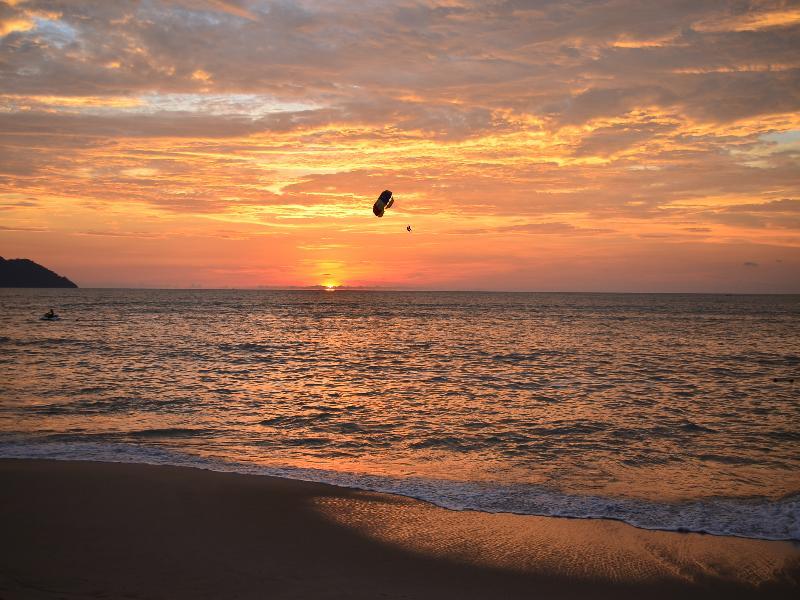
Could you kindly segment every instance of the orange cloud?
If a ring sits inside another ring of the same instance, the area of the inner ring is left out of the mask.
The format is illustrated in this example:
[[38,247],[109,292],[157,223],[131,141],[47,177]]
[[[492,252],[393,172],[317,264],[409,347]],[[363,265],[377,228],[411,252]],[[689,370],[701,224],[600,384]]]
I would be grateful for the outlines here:
[[800,9],[796,8],[750,13],[706,21],[696,24],[695,28],[699,31],[719,32],[724,31],[740,32],[782,27],[789,27],[800,23]]
[[4,20],[0,21],[0,37],[5,36],[13,32],[21,32],[28,31],[34,27],[33,21],[25,18],[14,18],[12,19]]

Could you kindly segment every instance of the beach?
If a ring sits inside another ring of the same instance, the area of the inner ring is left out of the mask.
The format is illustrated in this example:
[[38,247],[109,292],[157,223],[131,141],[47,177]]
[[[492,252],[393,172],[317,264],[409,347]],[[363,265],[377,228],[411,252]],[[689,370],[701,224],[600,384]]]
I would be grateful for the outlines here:
[[800,2],[585,0],[402,0],[370,2],[299,0],[0,0],[0,563],[0,600],[521,599],[680,600],[800,597],[800,44]]
[[11,459],[0,461],[0,525],[4,543],[0,547],[0,599],[73,598],[569,598],[795,597],[800,579],[800,549],[795,544],[709,535],[641,530],[620,522],[451,511],[408,498],[286,479],[179,467],[90,462]]

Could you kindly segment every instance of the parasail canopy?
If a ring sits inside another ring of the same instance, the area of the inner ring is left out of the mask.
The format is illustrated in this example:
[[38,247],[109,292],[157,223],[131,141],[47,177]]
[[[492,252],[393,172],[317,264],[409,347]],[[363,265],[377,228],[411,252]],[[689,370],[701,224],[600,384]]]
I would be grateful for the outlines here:
[[394,201],[391,190],[384,190],[380,195],[377,200],[373,206],[373,213],[378,217],[382,217],[386,209],[390,208],[393,204]]

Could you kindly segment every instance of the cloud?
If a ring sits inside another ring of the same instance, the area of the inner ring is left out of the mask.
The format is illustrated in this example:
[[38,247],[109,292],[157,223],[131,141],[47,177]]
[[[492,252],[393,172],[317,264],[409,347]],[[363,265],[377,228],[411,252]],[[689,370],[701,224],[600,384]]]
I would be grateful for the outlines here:
[[573,153],[577,156],[606,156],[619,152],[648,141],[660,133],[668,133],[675,130],[677,126],[673,124],[653,123],[627,125],[623,124],[597,128],[588,135],[582,137],[579,145]]
[[256,15],[246,8],[246,3],[242,2],[219,0],[174,0],[175,3],[186,7],[190,9],[213,11],[235,16],[249,20],[257,20]]
[[[464,265],[453,232],[471,239],[485,235],[503,247],[498,258],[474,258],[479,268],[501,269],[503,256],[529,260],[524,240],[536,234],[538,247],[565,244],[579,257],[585,252],[634,253],[643,245],[696,243],[708,253],[732,240],[794,248],[800,216],[799,152],[791,140],[800,127],[800,25],[795,8],[784,2],[713,2],[606,0],[598,2],[402,0],[361,4],[346,1],[210,0],[83,2],[33,0],[0,6],[0,207],[22,227],[42,222],[52,231],[81,231],[81,244],[127,244],[125,230],[159,244],[198,232],[242,246],[268,238],[286,240],[279,259],[251,249],[252,255],[290,265],[305,248],[355,266],[366,280],[371,235],[391,235],[391,220],[361,219],[381,189],[394,189],[398,200],[392,216],[415,224],[414,246],[401,256],[423,256],[440,264]],[[432,277],[433,268],[403,264],[395,267],[410,277]],[[321,244],[318,232],[332,227],[346,236]]]
[[789,214],[800,214],[800,200],[785,198],[784,199],[776,200],[759,204],[740,204],[731,206],[724,209],[728,212],[782,213]]
[[0,210],[13,210],[21,208],[28,208],[40,206],[38,202],[27,200],[11,202],[3,202],[0,198]]
[[592,235],[609,233],[613,233],[613,229],[595,228],[585,228],[566,223],[556,222],[548,222],[546,223],[529,223],[499,226],[491,228],[480,228],[455,230],[450,233],[457,234],[484,234],[488,233],[497,234],[532,234],[555,235]]
[[49,230],[43,227],[17,226],[6,226],[0,225],[0,231],[19,232],[31,232],[35,233],[46,232]]
[[781,199],[758,204],[736,204],[719,208],[715,210],[702,213],[704,218],[713,222],[729,225],[760,229],[800,229],[800,200],[792,199]]
[[95,236],[106,237],[120,237],[143,238],[150,238],[163,237],[153,233],[141,232],[108,231],[86,230],[88,231],[80,231],[75,233],[75,235]]

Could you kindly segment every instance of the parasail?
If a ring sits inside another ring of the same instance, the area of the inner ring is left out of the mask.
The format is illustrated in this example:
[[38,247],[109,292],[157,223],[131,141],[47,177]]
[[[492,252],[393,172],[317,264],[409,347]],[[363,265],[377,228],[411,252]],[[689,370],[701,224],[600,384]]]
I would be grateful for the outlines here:
[[394,201],[391,190],[384,190],[379,197],[373,206],[373,213],[378,217],[382,217],[386,209],[390,208],[393,204]]

